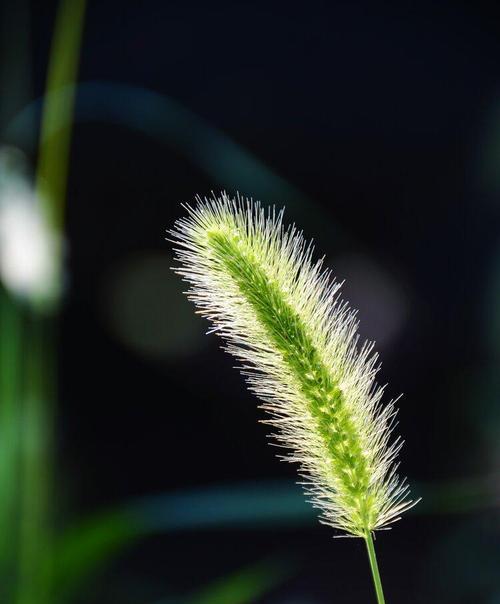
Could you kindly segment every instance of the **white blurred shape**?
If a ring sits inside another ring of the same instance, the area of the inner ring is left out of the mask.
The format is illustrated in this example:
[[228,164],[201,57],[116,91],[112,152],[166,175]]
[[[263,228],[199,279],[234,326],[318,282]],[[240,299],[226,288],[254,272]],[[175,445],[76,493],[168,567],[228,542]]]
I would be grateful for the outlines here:
[[3,149],[0,153],[0,276],[6,288],[16,295],[38,302],[52,298],[56,293],[57,271],[57,239],[50,230],[41,209],[41,206],[27,180],[15,167],[17,160],[10,149]]

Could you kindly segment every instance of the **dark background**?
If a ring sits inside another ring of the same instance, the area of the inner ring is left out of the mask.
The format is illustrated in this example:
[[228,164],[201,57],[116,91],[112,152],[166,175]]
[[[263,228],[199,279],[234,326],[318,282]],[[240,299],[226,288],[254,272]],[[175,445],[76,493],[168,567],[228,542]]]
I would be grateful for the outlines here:
[[[401,394],[398,432],[405,438],[401,469],[424,502],[389,533],[381,533],[376,544],[388,602],[499,603],[498,434],[499,291],[500,13],[497,6],[479,2],[334,2],[282,3],[89,0],[78,79],[90,87],[78,100],[72,146],[67,218],[68,286],[60,324],[60,401],[58,413],[60,521],[144,495],[248,482],[263,486],[266,480],[294,480],[295,468],[279,462],[267,442],[261,413],[215,336],[203,337],[207,325],[195,317],[174,273],[166,231],[183,212],[179,204],[224,188],[287,207],[286,219],[300,224],[340,279],[347,279],[343,294],[359,311],[362,337],[376,338],[383,365],[379,377],[391,398]],[[122,553],[89,587],[84,602],[148,603],[167,594],[186,593],[267,556],[293,561],[290,576],[258,602],[285,604],[371,601],[372,587],[362,541],[332,539],[333,530],[312,521],[295,526],[217,527],[150,536]],[[51,1],[29,5],[31,82],[13,104],[7,122],[43,91],[56,3]],[[261,163],[233,161],[233,142]],[[34,163],[36,158],[26,138],[24,148]],[[157,106],[143,90],[156,92]],[[6,14],[18,18],[13,2]]]

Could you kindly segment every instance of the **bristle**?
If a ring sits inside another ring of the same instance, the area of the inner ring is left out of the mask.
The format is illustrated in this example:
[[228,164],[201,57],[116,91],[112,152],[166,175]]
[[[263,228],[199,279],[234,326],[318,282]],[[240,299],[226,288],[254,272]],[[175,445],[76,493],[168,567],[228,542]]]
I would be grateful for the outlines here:
[[397,478],[395,459],[402,445],[399,439],[390,442],[395,413],[394,402],[381,406],[382,388],[375,383],[378,366],[372,343],[359,346],[355,313],[339,296],[339,285],[323,267],[323,260],[313,261],[313,247],[294,226],[283,227],[283,211],[265,210],[257,203],[244,198],[231,199],[224,192],[219,198],[199,199],[195,208],[186,206],[188,216],[179,220],[170,234],[176,245],[177,272],[191,285],[188,296],[212,325],[212,330],[224,339],[226,350],[242,362],[242,371],[250,388],[263,402],[262,407],[270,414],[267,422],[276,428],[275,439],[289,450],[288,460],[299,464],[306,492],[314,505],[321,510],[321,521],[348,534],[361,537],[376,529],[386,528],[415,503],[407,499],[408,486]]

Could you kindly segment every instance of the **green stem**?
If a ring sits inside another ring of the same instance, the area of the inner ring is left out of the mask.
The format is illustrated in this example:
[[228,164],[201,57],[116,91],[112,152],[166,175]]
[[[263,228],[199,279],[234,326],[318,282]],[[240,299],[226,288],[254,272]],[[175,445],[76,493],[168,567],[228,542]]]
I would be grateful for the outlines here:
[[365,539],[374,585],[378,604],[385,604],[385,600],[378,566],[372,534],[368,531],[365,535]]
[[[49,227],[56,236],[55,241],[54,260],[56,273],[49,298],[52,303],[56,302],[56,307],[50,310],[56,310],[62,288],[63,258],[63,236],[65,217],[66,195],[67,190],[72,123],[78,70],[86,4],[86,0],[60,0],[51,47],[44,100],[42,111],[36,177],[36,192]],[[36,298],[33,302],[42,306],[47,302],[45,295],[42,299]]]
[[60,0],[51,47],[41,125],[36,180],[36,189],[39,196],[49,224],[57,232],[62,232],[64,224],[64,213],[65,207],[73,108],[74,104],[78,66],[82,37],[86,0]]
[[[48,604],[51,600],[51,586],[54,502],[52,489],[54,485],[53,474],[54,407],[56,396],[56,379],[54,326],[50,318],[57,312],[62,278],[62,239],[67,186],[73,110],[86,0],[60,0],[51,47],[41,125],[36,177],[36,192],[51,231],[60,236],[55,253],[56,275],[50,295],[40,299],[34,295],[31,300],[33,311],[26,326],[26,352],[24,360],[24,391],[22,395],[21,472],[18,577],[16,604]],[[48,301],[53,304],[41,308]],[[46,318],[40,313],[45,310]]]
[[1,290],[0,295],[0,494],[0,574],[3,580],[0,590],[0,601],[11,601],[11,591],[14,587],[15,563],[17,554],[16,546],[19,499],[20,441],[20,416],[21,410],[20,389],[22,377],[22,361],[23,349],[22,345],[23,323],[22,309],[8,295],[5,291]]
[[55,383],[54,368],[54,346],[52,340],[52,324],[32,315],[27,323],[26,338],[25,378],[23,397],[22,434],[23,434],[22,450],[20,546],[19,557],[19,579],[17,604],[46,604],[50,601],[49,586],[43,573],[45,566],[49,569],[52,551],[52,478],[53,404]]

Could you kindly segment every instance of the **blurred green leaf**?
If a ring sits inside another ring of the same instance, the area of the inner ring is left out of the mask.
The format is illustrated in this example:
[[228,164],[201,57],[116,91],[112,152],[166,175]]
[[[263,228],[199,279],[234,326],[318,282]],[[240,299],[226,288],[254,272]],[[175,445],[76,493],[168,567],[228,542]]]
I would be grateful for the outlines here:
[[264,561],[238,571],[229,576],[219,580],[186,599],[186,604],[247,604],[255,601],[265,593],[272,589],[290,574],[290,567],[276,561]]
[[[269,526],[286,528],[313,524],[316,516],[315,510],[306,501],[299,487],[290,481],[263,481],[258,483],[247,483],[183,491],[138,499],[78,523],[64,534],[55,545],[55,555],[53,580],[59,599],[67,599],[90,576],[126,547],[132,545],[136,540],[152,534],[177,532],[183,530],[199,530],[225,527],[252,528]],[[455,512],[464,513],[485,505],[485,500],[494,501],[488,479],[478,479],[435,485],[422,485],[414,490],[425,498],[415,511],[422,514]],[[205,600],[198,600],[193,598],[209,597],[214,592],[219,599],[207,599],[207,603],[240,602],[234,596],[240,588],[242,596],[250,591],[246,589],[254,581],[260,585],[275,579],[279,574],[271,562],[266,566],[262,563],[235,574],[228,584],[232,586],[231,599],[224,600],[224,581],[189,597],[189,604],[205,604]]]
[[216,527],[296,526],[302,524],[309,524],[315,513],[313,509],[306,501],[299,486],[290,481],[262,481],[188,490],[144,498],[130,503],[127,507],[128,511],[147,532],[187,530]]
[[215,581],[196,592],[184,597],[171,597],[164,599],[154,604],[249,604],[254,602],[274,588],[291,574],[293,565],[289,563],[275,559],[269,559],[245,567],[227,576]]
[[[136,539],[157,533],[226,526],[295,526],[304,522],[308,523],[315,513],[304,500],[298,487],[292,483],[264,482],[259,484],[248,483],[226,487],[216,487],[169,494],[140,499],[84,520],[68,530],[54,545],[54,558],[51,578],[58,601],[65,601],[73,595],[87,578],[101,568],[120,551],[134,543]],[[262,582],[266,575],[262,569],[252,567],[254,573],[260,572]],[[239,580],[242,586],[244,577],[249,578],[250,573]],[[47,568],[47,576],[51,570]]]
[[[354,240],[354,234],[324,218],[320,206],[311,198],[303,193],[232,138],[170,97],[144,88],[106,81],[82,82],[76,88],[75,122],[96,121],[117,124],[142,133],[178,150],[222,187],[253,194],[256,198],[264,198],[271,202],[282,203],[286,200],[287,208],[297,214],[305,226],[313,225],[331,239],[334,228],[337,246],[342,241]],[[28,151],[32,134],[30,126],[36,120],[41,108],[41,99],[36,99],[21,111],[11,122],[5,132],[6,140]],[[62,88],[49,94],[61,97],[52,101],[54,105],[58,103],[65,104],[68,96],[73,94],[73,88]],[[46,135],[57,132],[59,125],[55,119]]]
[[20,428],[21,420],[19,398],[22,370],[22,344],[21,340],[22,314],[20,307],[2,290],[0,294],[0,453],[0,573],[3,579],[0,589],[0,601],[4,601],[9,597],[17,554],[16,541],[16,523],[19,493],[20,455]]
[[459,479],[445,482],[422,484],[415,485],[415,490],[422,498],[422,502],[414,509],[413,513],[422,514],[463,514],[489,508],[498,505],[500,499],[497,486],[497,480],[495,475]]
[[[69,529],[54,545],[53,570],[49,577],[53,585],[57,601],[65,601],[72,596],[91,574],[95,572],[127,545],[131,544],[141,533],[137,524],[125,510],[120,509],[91,517]],[[46,569],[49,574],[51,569]]]
[[50,224],[58,231],[62,231],[64,227],[64,216],[72,123],[80,50],[82,40],[86,0],[60,0],[56,17],[51,47],[45,93],[43,102],[37,171],[37,190]]

